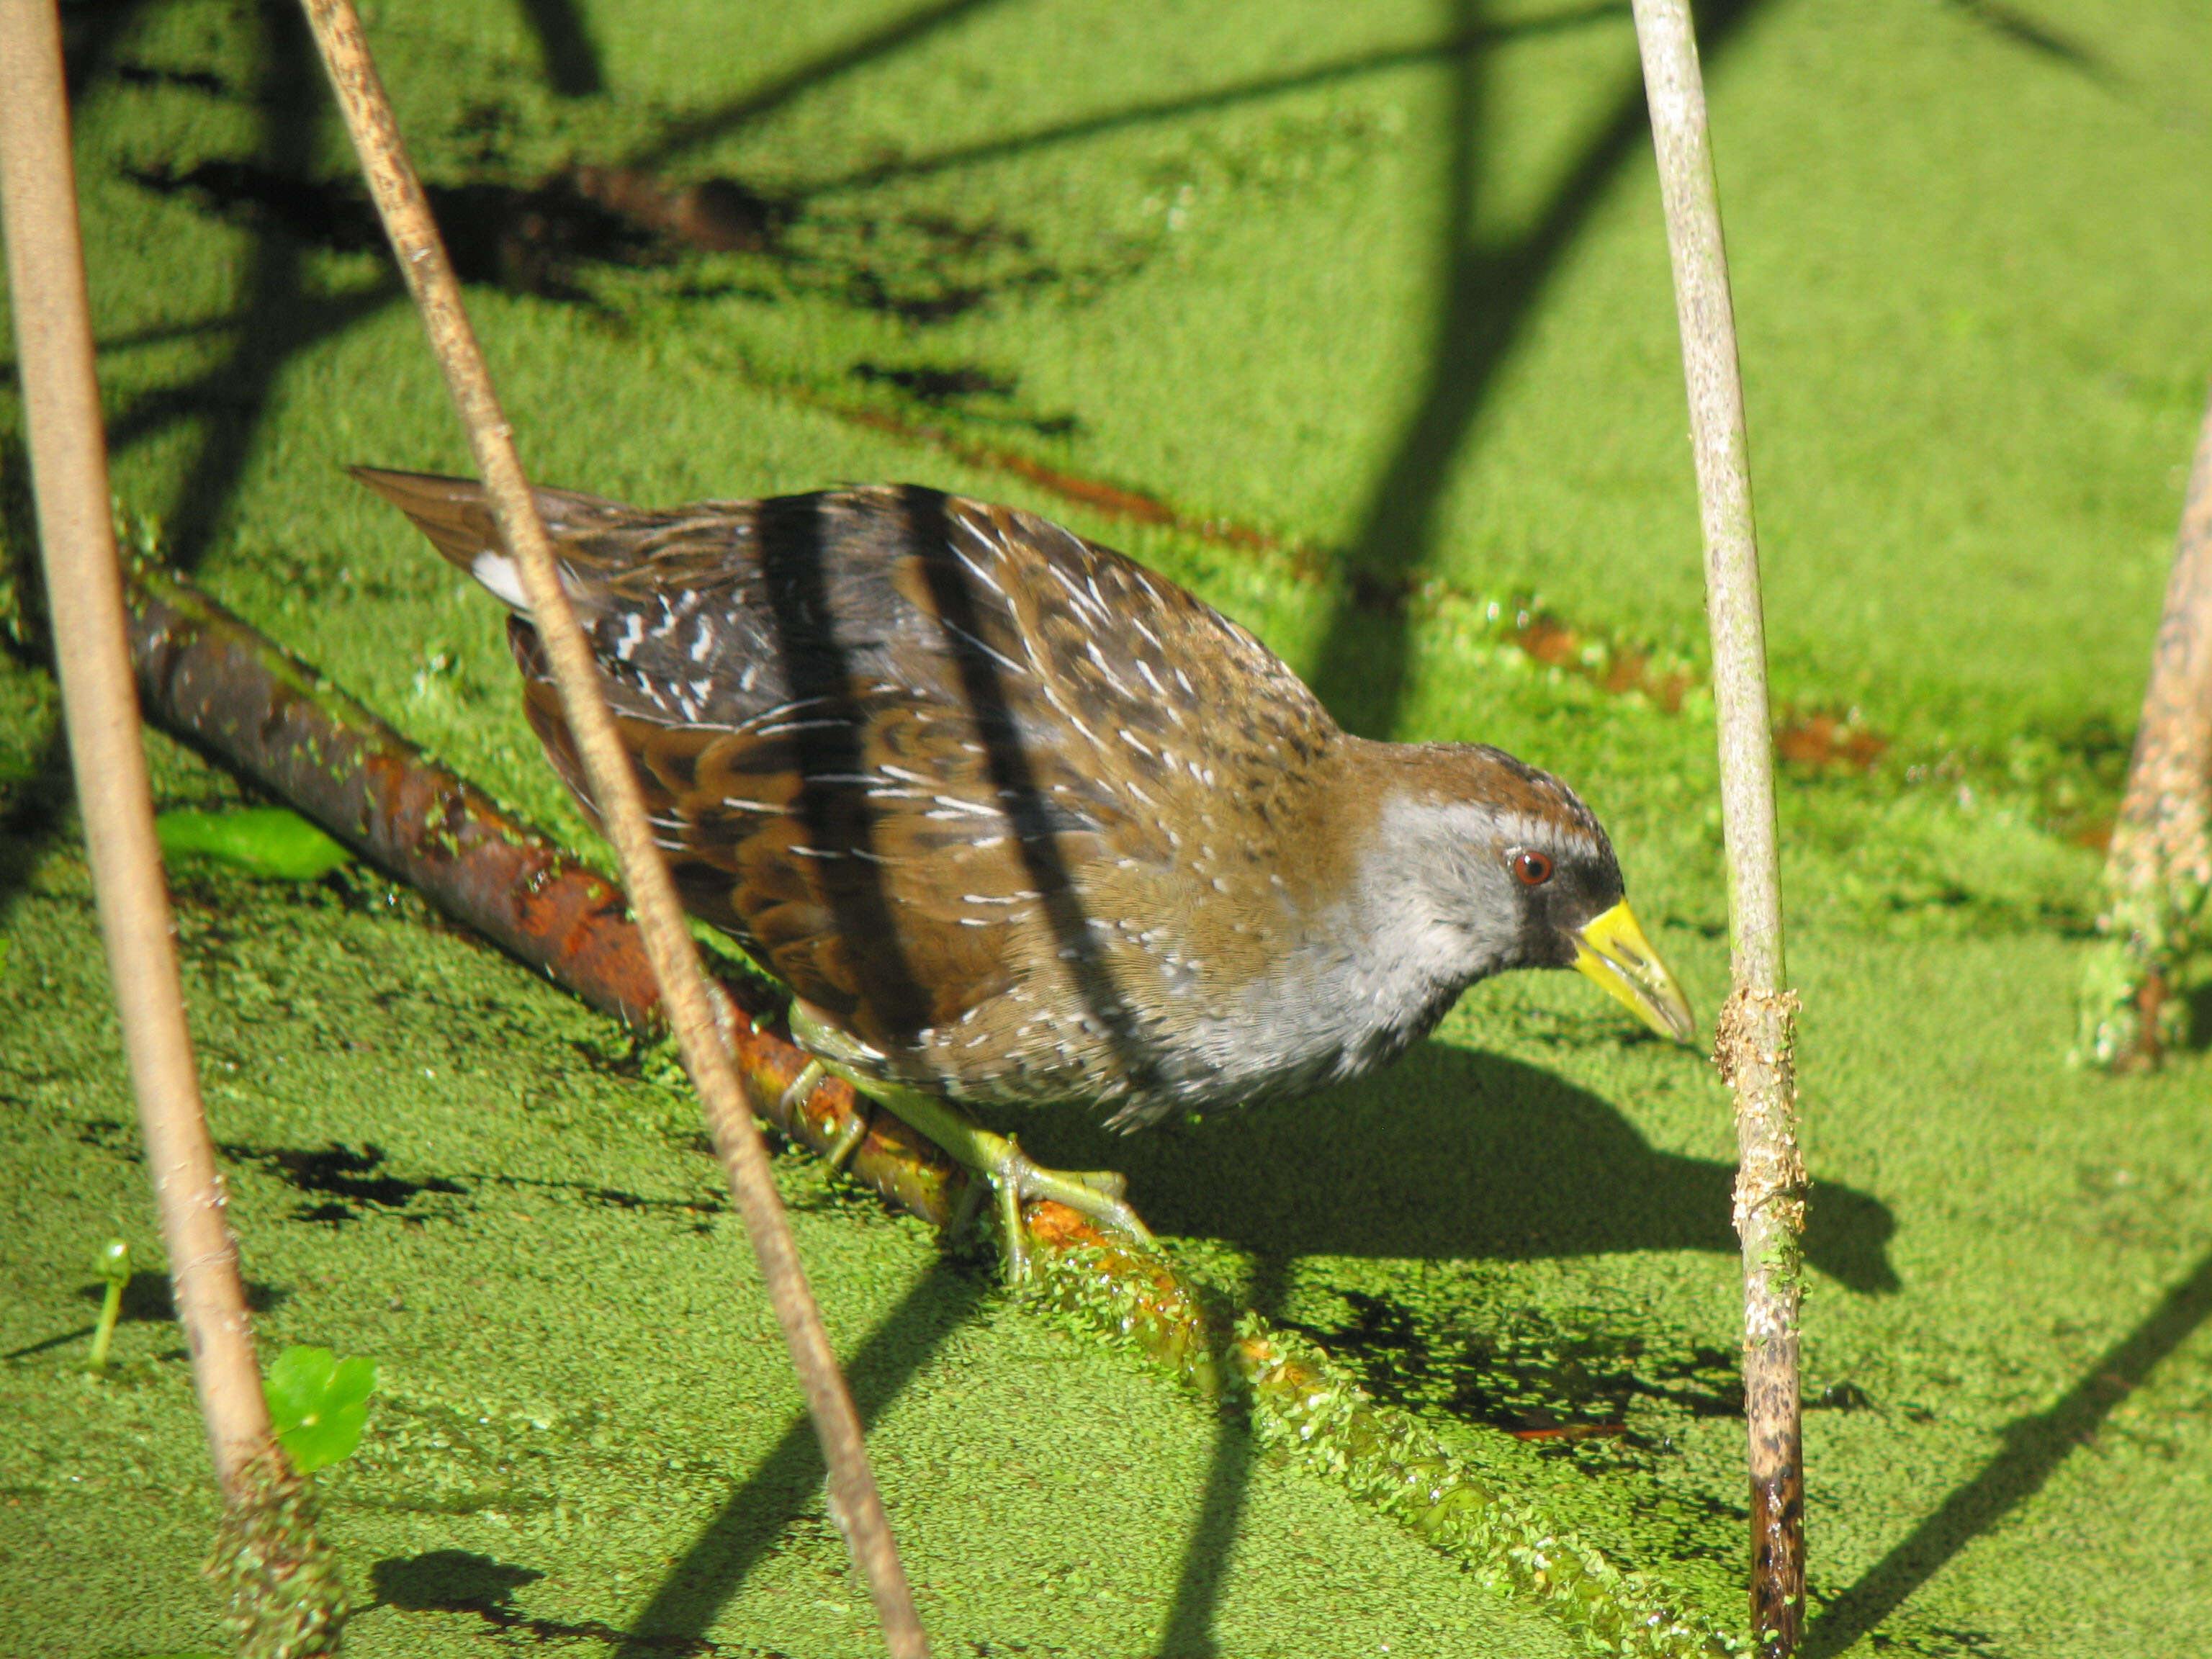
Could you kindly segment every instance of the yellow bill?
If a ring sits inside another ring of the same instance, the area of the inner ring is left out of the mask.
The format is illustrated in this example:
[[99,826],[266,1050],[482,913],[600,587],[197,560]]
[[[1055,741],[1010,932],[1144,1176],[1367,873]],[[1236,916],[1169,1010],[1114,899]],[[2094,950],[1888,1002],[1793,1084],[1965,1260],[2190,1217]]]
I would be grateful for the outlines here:
[[1587,923],[1577,934],[1577,968],[1629,1007],[1655,1032],[1686,1042],[1695,1032],[1695,1017],[1681,989],[1644,933],[1627,902],[1624,900]]

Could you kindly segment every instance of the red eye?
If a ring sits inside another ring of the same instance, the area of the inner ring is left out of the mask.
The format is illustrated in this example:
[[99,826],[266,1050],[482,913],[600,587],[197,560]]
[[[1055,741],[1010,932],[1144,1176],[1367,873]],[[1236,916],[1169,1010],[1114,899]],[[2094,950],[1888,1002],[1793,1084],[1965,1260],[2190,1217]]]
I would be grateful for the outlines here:
[[1551,879],[1553,872],[1553,860],[1547,856],[1538,851],[1525,849],[1514,853],[1510,858],[1510,866],[1516,879],[1523,884],[1531,887],[1540,886]]

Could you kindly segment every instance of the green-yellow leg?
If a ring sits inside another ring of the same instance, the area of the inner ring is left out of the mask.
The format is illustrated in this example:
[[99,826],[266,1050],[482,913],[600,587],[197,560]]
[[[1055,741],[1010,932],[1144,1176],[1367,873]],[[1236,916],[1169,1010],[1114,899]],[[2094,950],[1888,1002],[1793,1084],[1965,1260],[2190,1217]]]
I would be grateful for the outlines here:
[[[964,1168],[989,1184],[996,1200],[1002,1231],[1004,1260],[1009,1281],[1018,1283],[1027,1277],[1029,1260],[1022,1206],[1031,1200],[1053,1199],[1098,1224],[1122,1232],[1150,1248],[1153,1237],[1125,1199],[1126,1182],[1117,1172],[1060,1172],[1036,1165],[1021,1152],[1014,1139],[989,1133],[951,1103],[905,1085],[871,1078],[836,1060],[817,1056],[817,1062],[930,1139]],[[793,1033],[811,1048],[817,1036],[826,1047],[838,1042],[836,1033],[825,1032],[795,1006],[792,1016]]]

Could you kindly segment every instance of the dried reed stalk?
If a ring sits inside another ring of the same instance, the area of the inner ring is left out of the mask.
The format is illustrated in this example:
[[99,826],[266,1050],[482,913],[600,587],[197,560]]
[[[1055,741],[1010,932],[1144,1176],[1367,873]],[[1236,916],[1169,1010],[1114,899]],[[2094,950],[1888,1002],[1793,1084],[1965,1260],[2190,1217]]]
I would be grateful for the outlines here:
[[2112,840],[2105,873],[2107,902],[2099,929],[2107,937],[2084,968],[2078,1058],[2112,1070],[2156,1067],[2165,1049],[2185,1034],[2185,1002],[2176,994],[2178,972],[2203,947],[2208,896],[2212,896],[2212,403],[2208,403],[2195,453],[2125,793]]
[[192,1057],[131,675],[71,161],[58,12],[46,0],[0,0],[0,196],[43,564],[72,764],[107,959],[172,1279],[226,1518],[211,1571],[232,1592],[230,1614],[245,1654],[299,1659],[336,1652],[346,1609],[333,1559],[315,1532],[311,1492],[273,1437],[239,1265]]
[[522,581],[600,817],[616,853],[668,1016],[765,1281],[829,1467],[830,1507],[868,1585],[890,1651],[898,1659],[921,1659],[928,1649],[866,1454],[860,1421],[824,1330],[775,1188],[750,1097],[716,1030],[714,1010],[675,890],[648,824],[638,786],[604,700],[597,671],[566,592],[433,216],[403,142],[351,0],[302,0],[380,218],[461,416],[504,544],[517,557]]

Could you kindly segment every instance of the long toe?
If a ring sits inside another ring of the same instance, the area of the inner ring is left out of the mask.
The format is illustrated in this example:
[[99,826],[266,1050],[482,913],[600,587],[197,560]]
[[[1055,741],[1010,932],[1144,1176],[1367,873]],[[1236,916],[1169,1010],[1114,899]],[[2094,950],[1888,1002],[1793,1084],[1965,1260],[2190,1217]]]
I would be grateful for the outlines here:
[[1121,1233],[1149,1249],[1155,1247],[1154,1238],[1125,1197],[1126,1180],[1115,1172],[1065,1172],[1047,1169],[1032,1162],[1009,1141],[1010,1157],[999,1178],[1009,1182],[1023,1202],[1050,1199],[1099,1224]]

